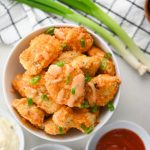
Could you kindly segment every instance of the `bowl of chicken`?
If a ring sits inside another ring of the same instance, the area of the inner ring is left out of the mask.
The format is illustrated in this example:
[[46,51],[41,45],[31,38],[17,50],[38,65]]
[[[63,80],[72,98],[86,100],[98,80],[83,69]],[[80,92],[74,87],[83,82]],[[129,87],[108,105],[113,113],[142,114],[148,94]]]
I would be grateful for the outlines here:
[[119,101],[120,85],[121,81],[118,66],[114,55],[107,44],[103,40],[103,39],[88,29],[78,26],[67,24],[58,24],[45,27],[43,27],[31,33],[20,41],[13,49],[7,59],[3,76],[3,90],[6,103],[14,117],[23,127],[31,133],[43,139],[58,142],[67,142],[81,139],[95,132],[99,129],[109,120],[117,106]]

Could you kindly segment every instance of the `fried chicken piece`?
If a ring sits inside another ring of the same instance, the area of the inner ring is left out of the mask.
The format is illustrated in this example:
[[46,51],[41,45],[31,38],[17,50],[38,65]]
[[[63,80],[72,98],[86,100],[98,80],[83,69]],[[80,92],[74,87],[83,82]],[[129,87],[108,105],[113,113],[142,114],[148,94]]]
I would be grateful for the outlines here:
[[[89,128],[94,127],[94,126],[96,122],[96,114],[92,113],[91,113],[86,109],[82,109],[74,110],[69,107],[63,106],[65,107],[63,107],[56,112],[54,114],[52,118],[55,124],[56,124],[64,128],[70,129],[71,128],[75,128],[81,131],[81,132],[85,132],[85,129],[86,128]],[[86,127],[85,128],[83,128],[82,126]]]
[[107,74],[101,74],[103,75],[98,75],[98,76],[93,78],[86,86],[86,97],[88,100],[91,106],[95,105],[96,104],[98,106],[104,106],[108,104],[109,102],[113,100],[119,88],[119,86],[121,82],[118,76],[111,76]]
[[72,62],[73,59],[81,55],[81,53],[73,51],[66,51],[64,52],[58,57],[56,61],[53,62],[53,64],[58,63],[56,62],[61,61],[67,64],[71,62]]
[[85,55],[81,55],[81,56],[76,57],[71,63],[73,67],[79,67],[84,73],[86,75],[94,76],[99,68],[100,64],[100,61],[98,57],[89,57]]
[[59,135],[66,134],[68,130],[67,128],[63,128],[60,126],[55,124],[53,120],[51,119],[53,118],[48,118],[50,119],[46,119],[48,120],[44,122],[44,130],[47,134],[54,135]]
[[56,28],[54,32],[54,33],[56,37],[57,38],[63,41],[63,43],[67,48],[68,49],[72,49],[74,51],[78,51],[82,53],[83,53],[89,50],[93,44],[93,39],[91,35],[87,32],[85,28],[81,27],[75,27],[71,28]]
[[21,116],[27,120],[32,124],[37,127],[41,128],[43,123],[45,114],[40,108],[36,107],[37,106],[33,104],[31,105],[28,104],[28,99],[26,98],[20,98],[22,99],[17,99],[13,100],[12,105],[18,112]]
[[94,46],[86,53],[90,56],[94,56],[98,58],[99,58],[100,63],[99,72],[101,74],[108,74],[114,76],[116,73],[115,66],[111,58],[112,57],[108,55],[112,55],[110,53],[106,53],[97,47]]
[[32,98],[34,103],[40,108],[46,112],[46,113],[51,114],[58,110],[61,106],[60,105],[55,103],[55,102],[49,95],[45,86],[45,81],[44,77],[45,73],[44,70],[42,73],[36,76],[32,76],[26,73],[22,74],[18,74],[15,79],[14,79],[12,83],[15,90],[18,91],[21,96],[24,97]]
[[51,36],[46,34],[42,34],[36,37],[31,41],[30,46],[21,53],[19,58],[20,60],[20,62],[27,71],[28,74],[33,75],[37,75],[39,73],[51,63],[58,57],[62,50],[61,49],[61,42],[53,36]]
[[83,72],[78,67],[76,68],[72,67],[71,64],[66,64],[62,66],[57,65],[55,64],[56,65],[51,65],[48,70],[48,71],[45,76],[46,83],[46,87],[51,97],[59,104],[64,104],[69,106],[70,107],[75,107],[73,106],[79,107],[83,101],[84,99],[85,89],[84,84],[85,86],[85,78]]

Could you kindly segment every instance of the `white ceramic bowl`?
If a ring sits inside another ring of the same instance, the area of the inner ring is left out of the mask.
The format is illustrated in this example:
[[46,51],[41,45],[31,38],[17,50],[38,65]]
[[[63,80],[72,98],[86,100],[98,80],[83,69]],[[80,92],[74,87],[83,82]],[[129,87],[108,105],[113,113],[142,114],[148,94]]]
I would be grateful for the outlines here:
[[99,140],[103,135],[110,131],[114,129],[122,128],[124,129],[128,129],[134,132],[140,137],[143,142],[145,146],[146,150],[150,150],[150,136],[148,134],[143,128],[136,124],[132,122],[128,121],[116,121],[116,122],[105,126],[98,130],[89,140],[86,146],[86,150],[96,150],[96,147]]
[[[17,74],[23,72],[24,70],[20,63],[19,62],[19,56],[22,51],[29,46],[30,41],[35,37],[41,33],[42,33],[49,27],[73,27],[76,25],[64,24],[56,24],[58,25],[53,25],[46,27],[41,28],[31,33],[20,41],[13,49],[8,57],[8,58],[6,61],[5,68],[3,76],[3,90],[5,98],[5,100],[9,109],[13,115],[23,127],[31,133],[43,139],[50,140],[48,141],[63,142],[67,142],[81,139],[87,136],[87,135],[84,134],[79,132],[73,132],[69,133],[64,136],[51,136],[47,135],[42,131],[33,129],[24,124],[20,121],[19,117],[14,110],[11,105],[12,100],[16,98],[18,96],[14,93],[10,92],[11,87],[11,83],[14,78],[16,75]],[[112,57],[116,67],[116,71],[119,76],[120,76],[118,65],[116,61],[115,57],[112,52],[108,46],[103,40],[102,38],[98,36],[94,33],[92,31],[88,30],[88,31],[93,37],[97,46],[101,47],[104,50],[108,52],[112,53]],[[108,111],[104,111],[100,118],[101,119],[101,123],[97,125],[93,132],[97,132],[97,130],[101,128],[110,118],[112,116],[113,112]],[[119,90],[115,98],[114,103],[114,107],[116,108],[118,104],[119,100],[120,90]]]
[[33,148],[30,150],[72,150],[72,149],[63,145],[57,144],[42,144],[44,145],[40,145]]
[[19,141],[19,150],[24,150],[24,135],[22,129],[17,123],[11,116],[12,115],[10,115],[5,111],[0,109],[0,117],[2,117],[6,119],[12,123],[13,124],[14,130],[16,133],[18,137]]

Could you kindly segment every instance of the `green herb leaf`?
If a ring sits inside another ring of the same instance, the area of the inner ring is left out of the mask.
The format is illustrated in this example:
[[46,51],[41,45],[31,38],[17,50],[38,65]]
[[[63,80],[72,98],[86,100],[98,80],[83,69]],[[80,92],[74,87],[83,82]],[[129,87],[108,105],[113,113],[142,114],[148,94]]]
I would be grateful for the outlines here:
[[33,105],[33,101],[32,98],[28,98],[27,101],[28,99],[28,104],[29,106]]
[[96,106],[92,107],[90,111],[93,113],[96,113],[98,111],[99,107],[95,105]]
[[80,127],[83,129],[86,134],[88,134],[92,132],[94,128],[92,127],[94,126],[88,127],[87,127],[83,124],[82,123]]
[[62,45],[62,49],[63,51],[66,47],[67,49],[67,44],[65,43],[63,43]]
[[39,75],[34,77],[30,80],[30,84],[34,85],[38,83],[38,82],[41,78],[41,76]]
[[42,94],[41,97],[43,100],[48,100],[49,99],[47,95],[46,94]]
[[107,105],[107,106],[110,111],[114,111],[115,107],[114,109],[114,106],[112,102],[109,102]]
[[75,95],[76,89],[74,86],[71,90],[72,95]]
[[63,134],[63,128],[61,127],[59,127],[59,134]]
[[85,82],[88,82],[92,79],[90,75],[86,74],[85,77]]
[[67,75],[66,78],[66,84],[69,84],[71,81],[71,75]]
[[82,37],[80,41],[81,47],[83,47],[84,49],[85,45],[85,39],[83,38]]
[[104,71],[107,69],[108,61],[106,58],[103,58],[101,61],[100,66],[100,68],[103,72]]
[[62,61],[60,61],[56,63],[57,66],[62,67],[66,64]]
[[52,35],[54,35],[54,32],[55,28],[53,27],[51,27],[47,29],[46,33]]
[[90,106],[89,107],[89,102],[87,100],[85,101],[81,104],[80,108],[89,108]]
[[112,57],[112,54],[109,52],[107,52],[104,57],[104,58],[109,59],[113,58]]

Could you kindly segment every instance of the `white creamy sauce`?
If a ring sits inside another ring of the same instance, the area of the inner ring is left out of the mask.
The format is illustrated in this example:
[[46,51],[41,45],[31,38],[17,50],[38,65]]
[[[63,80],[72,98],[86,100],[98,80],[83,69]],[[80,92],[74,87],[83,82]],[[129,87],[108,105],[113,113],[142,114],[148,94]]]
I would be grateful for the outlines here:
[[90,87],[92,91],[93,94],[92,101],[94,105],[96,102],[97,97],[96,94],[96,89],[93,83],[91,82],[88,83],[88,84]]
[[77,99],[83,96],[84,96],[84,92],[85,78],[83,74],[78,74],[80,75],[75,76],[72,83],[71,87],[72,88],[70,89],[75,88],[75,94],[73,95],[72,93],[68,101],[68,105],[69,107],[73,107],[73,103],[74,104],[76,100],[79,100]]
[[13,126],[11,122],[6,119],[2,117],[0,117],[0,150],[19,150],[19,139],[13,128]]
[[62,68],[56,65],[52,65],[49,67],[49,71],[48,69],[49,74],[55,78],[60,74],[61,74],[62,70]]

